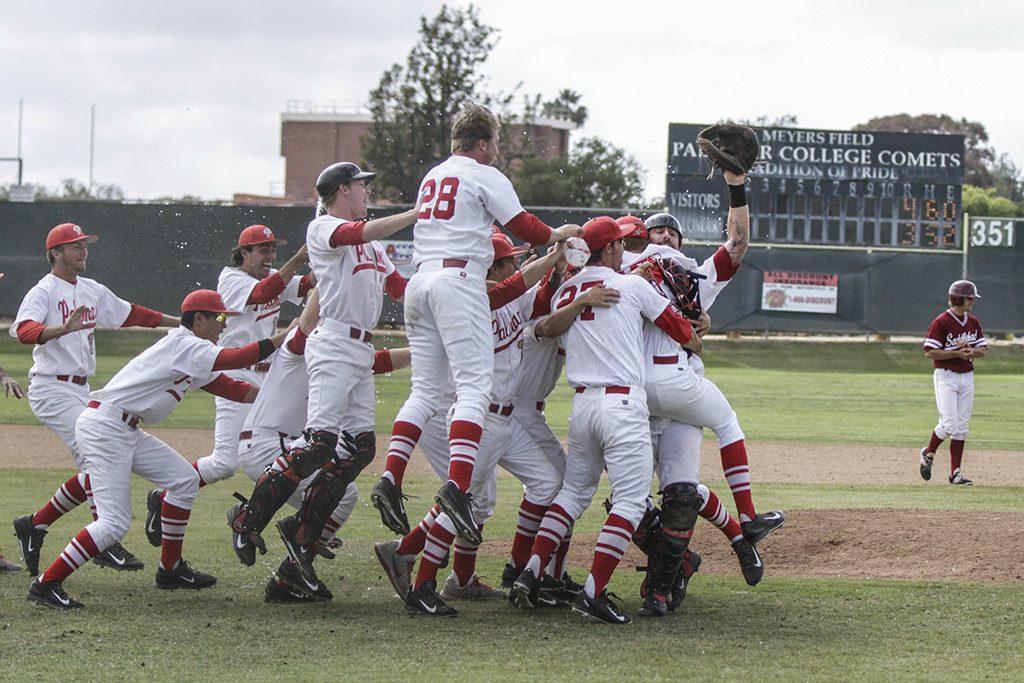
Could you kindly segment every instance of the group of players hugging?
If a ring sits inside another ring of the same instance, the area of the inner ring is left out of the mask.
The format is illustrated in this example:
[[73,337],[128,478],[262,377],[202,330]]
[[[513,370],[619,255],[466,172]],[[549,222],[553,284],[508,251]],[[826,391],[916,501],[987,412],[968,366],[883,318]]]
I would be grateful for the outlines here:
[[[699,516],[726,534],[748,585],[758,584],[764,571],[756,544],[785,522],[782,512],[755,512],[743,432],[728,401],[702,371],[702,338],[711,325],[706,312],[743,260],[750,232],[744,182],[751,134],[716,127],[702,133],[701,147],[722,170],[730,198],[726,243],[702,264],[680,253],[681,227],[671,215],[596,217],[583,224],[551,228],[522,208],[510,180],[493,166],[498,156],[499,122],[483,105],[467,104],[452,122],[452,155],[426,173],[413,210],[366,221],[372,174],[347,161],[330,165],[317,179],[318,206],[302,247],[277,271],[274,266],[281,241],[263,224],[245,228],[214,290],[196,290],[184,297],[178,317],[124,301],[96,281],[82,277],[94,237],[69,222],[51,229],[45,245],[52,270],[25,296],[10,334],[34,348],[28,399],[35,415],[69,446],[78,470],[40,509],[13,522],[22,555],[33,578],[28,599],[59,610],[83,607],[63,590],[63,582],[88,560],[116,570],[139,570],[144,565],[119,543],[129,528],[131,472],[157,485],[147,496],[146,537],[161,550],[155,585],[163,589],[203,589],[217,582],[182,559],[182,543],[198,490],[243,470],[256,484],[226,515],[234,553],[248,567],[267,549],[262,533],[286,503],[297,511],[275,523],[287,553],[264,589],[271,602],[321,602],[333,597],[313,567],[317,557],[333,559],[341,542],[337,537],[359,498],[354,481],[376,455],[374,374],[411,366],[411,391],[394,422],[383,475],[369,495],[385,526],[402,537],[374,545],[377,558],[408,611],[435,617],[454,616],[453,600],[504,598],[522,609],[561,606],[614,625],[631,621],[608,596],[607,583],[631,541],[648,556],[639,616],[660,617],[677,607],[702,559],[689,542]],[[141,427],[160,423],[195,388],[217,396],[214,452],[192,463]],[[524,485],[514,537],[499,590],[482,582],[474,569],[485,523],[496,506],[499,467]],[[88,388],[96,367],[94,327],[171,326],[169,333],[124,366],[101,390]],[[573,527],[594,498],[603,471],[612,487],[589,573],[581,584],[571,579],[566,566]],[[403,475],[416,446],[442,481],[433,505],[413,528],[404,509]],[[698,479],[703,428],[714,431],[738,518]],[[88,500],[93,518],[41,572],[40,553],[50,524]],[[403,303],[408,348],[375,350],[372,340],[385,295]],[[574,394],[566,450],[545,421],[544,404],[564,370]],[[413,224],[413,276],[400,276],[380,241]],[[276,331],[282,302],[303,303],[301,314],[286,331]],[[531,257],[519,262],[527,247],[516,247],[501,227],[530,246]],[[438,591],[437,572],[451,562],[452,572]],[[650,492],[656,472],[660,496],[655,507]]]

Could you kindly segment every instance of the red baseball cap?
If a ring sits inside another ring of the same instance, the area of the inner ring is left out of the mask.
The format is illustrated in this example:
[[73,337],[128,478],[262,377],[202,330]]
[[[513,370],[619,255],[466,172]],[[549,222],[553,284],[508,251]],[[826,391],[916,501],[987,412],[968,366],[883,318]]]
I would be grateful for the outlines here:
[[229,315],[238,315],[240,312],[227,310],[224,304],[221,296],[217,291],[202,289],[189,293],[184,299],[181,305],[181,312],[198,311],[217,313],[223,313]]
[[269,227],[259,224],[255,224],[247,227],[240,233],[237,246],[243,247],[272,242],[278,245],[288,244],[286,240],[275,238],[274,234]]
[[635,226],[631,224],[619,225],[613,218],[606,216],[600,216],[587,221],[583,226],[583,238],[591,252],[595,253],[612,242],[625,237],[634,231]]
[[49,232],[46,241],[46,249],[47,251],[57,246],[64,244],[85,240],[87,244],[95,243],[99,238],[97,235],[86,235],[78,225],[71,223],[63,223],[52,228]]
[[629,238],[635,238],[648,239],[648,233],[645,224],[639,217],[631,215],[627,215],[616,219],[616,223],[621,226],[631,225],[633,228],[632,232],[625,237]]
[[510,238],[501,232],[492,234],[491,241],[494,252],[494,260],[496,261],[503,258],[520,255],[528,251],[528,247],[521,246],[515,247]]

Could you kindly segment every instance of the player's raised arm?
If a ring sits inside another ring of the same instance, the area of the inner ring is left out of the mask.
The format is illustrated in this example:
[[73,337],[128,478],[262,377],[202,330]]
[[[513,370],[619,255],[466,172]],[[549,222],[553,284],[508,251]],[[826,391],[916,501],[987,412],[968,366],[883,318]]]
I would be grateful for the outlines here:
[[723,170],[723,175],[728,186],[730,206],[727,219],[727,240],[723,246],[727,251],[734,267],[738,266],[742,261],[750,241],[750,220],[746,197],[745,174],[738,174],[728,170]]

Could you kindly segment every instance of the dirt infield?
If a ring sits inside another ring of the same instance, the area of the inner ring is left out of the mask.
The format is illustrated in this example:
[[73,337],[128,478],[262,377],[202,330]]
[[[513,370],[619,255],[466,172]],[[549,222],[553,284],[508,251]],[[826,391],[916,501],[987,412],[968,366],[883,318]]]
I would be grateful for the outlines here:
[[[765,442],[748,444],[751,468],[755,481],[789,483],[872,484],[911,484],[920,481],[916,470],[917,454],[914,449],[847,445]],[[64,445],[45,427],[4,425],[0,429],[0,468],[62,468],[70,466],[70,458]],[[1006,486],[1024,486],[1024,468],[1019,466],[1020,454],[1008,451],[971,451],[969,446],[966,454],[967,470],[976,483]],[[165,429],[158,428],[151,431],[191,460],[209,453],[212,447],[212,430]],[[715,480],[721,477],[720,461],[714,442],[705,440],[702,450],[702,479]],[[429,467],[424,457],[413,457],[409,473],[429,474]],[[948,463],[948,450],[943,447],[936,461],[937,472],[943,472]],[[387,437],[379,436],[377,450],[380,455],[387,451]],[[371,471],[381,472],[385,459],[379,456],[370,467]],[[1012,457],[1018,466],[1008,466]],[[23,444],[31,444],[31,449],[26,449]]]

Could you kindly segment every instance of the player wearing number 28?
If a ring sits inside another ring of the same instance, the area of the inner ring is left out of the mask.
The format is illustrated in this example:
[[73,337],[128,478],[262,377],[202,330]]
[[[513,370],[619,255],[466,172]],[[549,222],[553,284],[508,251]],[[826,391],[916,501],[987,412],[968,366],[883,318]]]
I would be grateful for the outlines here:
[[[419,210],[415,226],[413,263],[417,270],[410,280],[403,307],[412,357],[412,383],[410,396],[397,415],[388,454],[389,463],[403,469],[426,422],[445,404],[441,397],[449,374],[453,377],[457,396],[449,429],[450,457],[448,480],[438,492],[437,501],[458,532],[471,542],[478,543],[481,539],[470,509],[468,491],[492,389],[493,365],[492,315],[489,307],[485,277],[493,261],[492,226],[497,221],[518,237],[534,244],[554,243],[579,233],[579,226],[567,225],[554,230],[523,209],[509,179],[492,166],[498,158],[499,125],[495,116],[484,106],[468,104],[456,115],[452,130],[452,156],[428,171],[419,188]],[[402,533],[409,531],[393,467],[388,467],[389,472],[374,489],[373,499],[387,525]]]

